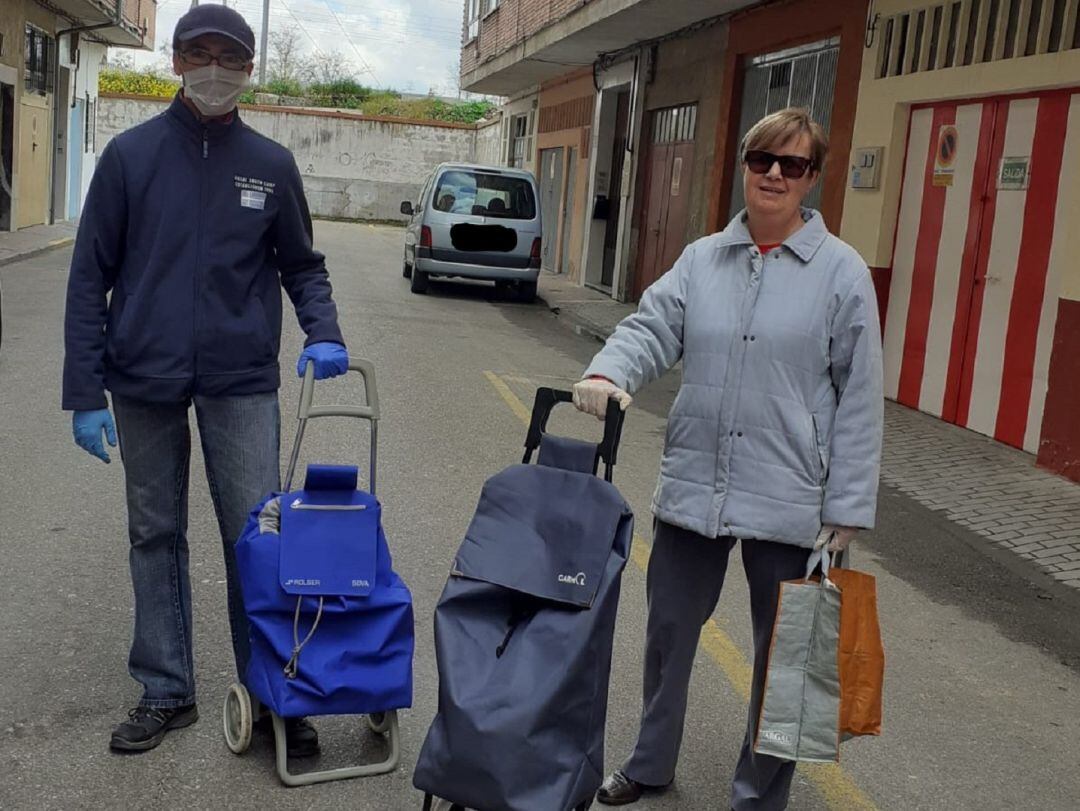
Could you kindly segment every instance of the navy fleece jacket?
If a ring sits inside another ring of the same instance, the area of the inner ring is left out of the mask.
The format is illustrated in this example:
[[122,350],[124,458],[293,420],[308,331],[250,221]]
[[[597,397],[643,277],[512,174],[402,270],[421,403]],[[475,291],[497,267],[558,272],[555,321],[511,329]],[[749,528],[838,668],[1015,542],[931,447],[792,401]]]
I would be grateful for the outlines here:
[[282,310],[281,286],[289,295],[309,344],[322,341],[343,343],[323,256],[313,249],[311,220],[298,170],[290,151],[244,125],[236,113],[228,122],[201,123],[177,96],[166,112],[115,137],[103,152],[87,196],[74,250],[67,295],[62,407],[70,411],[106,408],[105,390],[150,402],[182,403],[195,394],[225,396],[275,391],[281,382],[278,363]]

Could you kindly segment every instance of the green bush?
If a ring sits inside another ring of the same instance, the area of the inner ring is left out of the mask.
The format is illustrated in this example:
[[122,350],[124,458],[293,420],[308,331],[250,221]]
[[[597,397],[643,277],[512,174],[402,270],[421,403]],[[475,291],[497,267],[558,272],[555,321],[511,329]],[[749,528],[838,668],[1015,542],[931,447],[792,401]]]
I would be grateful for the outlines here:
[[[479,121],[495,109],[495,105],[486,101],[476,101],[449,103],[433,97],[418,99],[402,99],[398,92],[391,90],[376,91],[350,79],[305,86],[295,80],[275,79],[263,86],[249,88],[239,98],[240,103],[255,104],[255,93],[266,93],[280,96],[303,97],[310,106],[357,110],[369,115],[470,124]],[[149,71],[143,72],[110,68],[99,73],[99,92],[105,93],[138,95],[160,98],[172,98],[181,85],[176,78],[162,76]]]
[[273,79],[264,86],[259,88],[257,92],[263,92],[283,96],[289,96],[296,97],[303,96],[305,91],[302,83],[294,79]]

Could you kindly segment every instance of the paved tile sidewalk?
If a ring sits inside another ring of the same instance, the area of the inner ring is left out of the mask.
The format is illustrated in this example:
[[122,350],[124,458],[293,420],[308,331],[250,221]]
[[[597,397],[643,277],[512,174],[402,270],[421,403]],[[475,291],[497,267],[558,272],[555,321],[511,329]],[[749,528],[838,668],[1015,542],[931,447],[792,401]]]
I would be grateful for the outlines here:
[[[1032,456],[892,402],[887,402],[882,480],[929,508],[942,513],[950,520],[1036,564],[1047,574],[1071,587],[1080,589],[1080,486],[1035,467]],[[625,315],[632,313],[636,307],[615,302],[603,293],[569,283],[564,277],[543,273],[540,278],[539,295],[559,317],[565,319],[579,332],[603,341]]]
[[1033,456],[894,403],[887,403],[882,480],[960,525],[1038,565],[1053,578],[1080,589],[1080,486],[1035,467]]
[[52,225],[33,226],[13,232],[0,232],[0,265],[9,264],[53,248],[64,246],[73,242],[78,227],[73,223],[65,222]]

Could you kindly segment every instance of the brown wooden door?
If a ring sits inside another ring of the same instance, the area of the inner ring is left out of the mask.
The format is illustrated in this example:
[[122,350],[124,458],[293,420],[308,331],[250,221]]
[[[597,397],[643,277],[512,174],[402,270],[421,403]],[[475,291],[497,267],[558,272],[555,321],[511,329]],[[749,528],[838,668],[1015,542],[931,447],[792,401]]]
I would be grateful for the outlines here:
[[636,301],[651,284],[672,267],[685,247],[689,216],[696,117],[696,106],[692,106],[658,111],[653,114],[652,136],[647,159],[643,198],[644,206],[637,266],[634,277],[633,296]]

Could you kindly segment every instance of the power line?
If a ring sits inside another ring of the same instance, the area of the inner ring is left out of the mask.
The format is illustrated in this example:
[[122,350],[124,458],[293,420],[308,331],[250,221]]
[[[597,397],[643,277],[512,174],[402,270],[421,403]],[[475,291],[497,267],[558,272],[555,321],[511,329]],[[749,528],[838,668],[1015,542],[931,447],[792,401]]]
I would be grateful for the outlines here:
[[351,38],[334,9],[330,4],[330,0],[325,0],[327,9],[330,11],[352,49],[356,54],[362,65],[370,75],[377,86],[382,84],[375,73],[375,72],[367,62]]
[[301,21],[292,10],[291,8],[285,0],[278,0],[284,7],[310,41],[317,55],[323,56],[322,50],[319,47],[318,43]]

